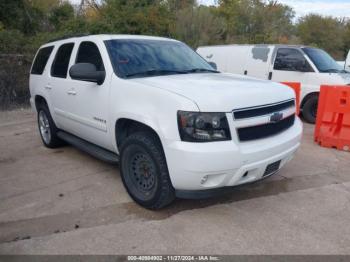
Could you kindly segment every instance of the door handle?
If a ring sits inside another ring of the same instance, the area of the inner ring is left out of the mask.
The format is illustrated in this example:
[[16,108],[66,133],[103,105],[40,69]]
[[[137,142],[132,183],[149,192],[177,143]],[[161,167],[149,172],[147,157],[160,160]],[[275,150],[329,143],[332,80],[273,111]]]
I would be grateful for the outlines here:
[[75,90],[70,90],[66,93],[69,95],[76,95],[77,94]]
[[45,87],[45,89],[50,90],[52,89],[52,86],[49,84],[48,83]]
[[271,72],[269,72],[268,79],[269,80],[273,79],[272,78],[273,73]]

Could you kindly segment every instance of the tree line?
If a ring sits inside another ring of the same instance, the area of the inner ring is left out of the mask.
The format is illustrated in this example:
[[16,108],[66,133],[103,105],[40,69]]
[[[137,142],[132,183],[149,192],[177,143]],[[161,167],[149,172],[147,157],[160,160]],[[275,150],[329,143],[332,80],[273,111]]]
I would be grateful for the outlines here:
[[0,54],[18,54],[33,55],[38,47],[48,40],[66,35],[110,33],[119,34],[141,34],[171,37],[185,42],[194,48],[200,45],[227,44],[232,43],[265,43],[298,44],[310,45],[322,48],[329,52],[337,59],[343,59],[350,47],[350,20],[311,14],[298,18],[292,8],[275,0],[217,0],[215,6],[208,6],[200,5],[194,0],[81,0],[80,4],[74,5],[70,1],[58,0],[2,0],[0,4]]

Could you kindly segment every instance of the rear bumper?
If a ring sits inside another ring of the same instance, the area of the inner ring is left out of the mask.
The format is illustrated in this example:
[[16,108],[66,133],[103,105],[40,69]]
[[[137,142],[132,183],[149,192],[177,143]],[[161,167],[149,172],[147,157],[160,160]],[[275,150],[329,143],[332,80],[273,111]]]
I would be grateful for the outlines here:
[[233,140],[224,142],[204,143],[196,144],[176,141],[163,147],[166,155],[171,180],[174,187],[178,192],[179,196],[183,195],[188,191],[198,191],[228,187],[254,182],[265,178],[264,174],[267,166],[281,160],[280,167],[281,169],[287,162],[291,160],[294,154],[300,145],[302,134],[302,124],[298,117],[293,126],[281,134],[268,138],[250,142],[238,143]]

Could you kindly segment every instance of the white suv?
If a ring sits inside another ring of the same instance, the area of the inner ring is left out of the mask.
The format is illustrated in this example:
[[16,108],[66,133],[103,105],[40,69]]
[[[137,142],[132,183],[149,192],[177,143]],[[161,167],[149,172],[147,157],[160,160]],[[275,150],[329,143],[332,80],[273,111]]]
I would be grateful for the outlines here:
[[293,91],[287,87],[279,84],[236,75],[219,73],[193,50],[179,41],[155,37],[120,35],[92,35],[58,40],[44,45],[38,51],[31,70],[30,81],[31,104],[38,114],[38,124],[42,140],[45,146],[52,148],[59,146],[65,141],[103,160],[119,164],[123,182],[130,196],[139,204],[149,209],[158,209],[172,202],[176,196],[183,198],[198,198],[207,197],[234,186],[259,180],[276,173],[293,155],[299,146],[302,134],[302,125],[295,113],[295,96]]

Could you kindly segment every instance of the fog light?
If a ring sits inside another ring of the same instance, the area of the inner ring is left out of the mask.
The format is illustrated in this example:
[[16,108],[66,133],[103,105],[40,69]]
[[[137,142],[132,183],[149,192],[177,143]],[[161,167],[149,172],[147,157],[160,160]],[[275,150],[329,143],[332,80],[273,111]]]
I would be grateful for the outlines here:
[[203,186],[204,182],[205,184],[208,179],[208,175],[204,176],[201,180],[201,183]]

